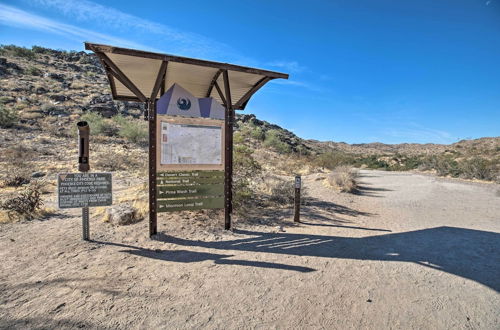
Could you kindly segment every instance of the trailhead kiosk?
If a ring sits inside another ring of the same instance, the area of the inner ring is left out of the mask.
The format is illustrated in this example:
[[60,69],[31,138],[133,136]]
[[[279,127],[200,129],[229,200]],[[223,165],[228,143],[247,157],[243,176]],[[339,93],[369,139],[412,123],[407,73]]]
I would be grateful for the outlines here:
[[279,78],[288,79],[288,74],[246,67],[230,64],[96,44],[85,42],[85,48],[94,52],[98,57],[105,70],[114,100],[144,102],[146,106],[145,118],[149,123],[149,236],[157,235],[157,213],[212,208],[224,208],[225,229],[230,229],[232,208],[233,128],[235,117],[235,110],[244,110],[252,95],[271,80]]

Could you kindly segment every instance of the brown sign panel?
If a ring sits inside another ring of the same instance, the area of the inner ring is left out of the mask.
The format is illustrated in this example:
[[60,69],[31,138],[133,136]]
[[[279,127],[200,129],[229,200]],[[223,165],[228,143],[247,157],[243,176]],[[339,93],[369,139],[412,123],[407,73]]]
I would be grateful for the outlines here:
[[167,212],[187,210],[214,209],[219,208],[224,208],[224,172],[220,171],[172,171],[168,172],[157,172],[157,212]]

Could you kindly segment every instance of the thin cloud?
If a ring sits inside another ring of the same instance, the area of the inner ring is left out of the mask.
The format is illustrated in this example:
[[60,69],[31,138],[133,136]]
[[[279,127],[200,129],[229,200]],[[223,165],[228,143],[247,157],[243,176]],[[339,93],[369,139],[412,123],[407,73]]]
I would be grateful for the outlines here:
[[427,143],[436,143],[447,144],[455,142],[456,139],[449,133],[445,131],[422,127],[421,125],[416,124],[412,123],[410,127],[394,129],[387,131],[387,135],[398,138],[401,138],[405,140],[412,140],[421,141]]
[[306,71],[307,69],[306,67],[302,66],[296,61],[273,61],[266,64],[273,67],[282,68],[289,72],[294,73],[300,73]]
[[309,91],[319,93],[325,92],[325,89],[309,83],[307,82],[290,79],[286,80],[282,79],[274,79],[276,80],[271,80],[270,83],[276,85],[280,85],[296,87],[302,88]]
[[12,7],[0,4],[0,24],[15,27],[21,27],[58,34],[72,39],[83,40],[90,39],[98,42],[109,43],[125,47],[148,49],[152,49],[144,45],[120,38],[77,27],[73,25],[65,24],[52,20]]
[[249,63],[254,62],[249,59],[239,54],[227,45],[198,34],[181,31],[163,24],[150,21],[118,10],[114,8],[102,5],[86,0],[34,0],[30,1],[24,1],[32,5],[36,5],[45,9],[49,8],[69,18],[82,22],[91,22],[94,24],[113,29],[122,33],[126,32],[134,34],[139,33],[145,35],[155,34],[157,40],[169,41],[169,51],[180,54],[197,57],[201,56],[214,58],[219,60],[229,58],[234,61]]

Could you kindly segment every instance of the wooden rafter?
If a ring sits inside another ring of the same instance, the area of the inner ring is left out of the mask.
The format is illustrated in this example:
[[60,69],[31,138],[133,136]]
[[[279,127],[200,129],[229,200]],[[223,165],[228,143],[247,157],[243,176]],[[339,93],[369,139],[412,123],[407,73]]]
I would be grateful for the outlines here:
[[111,60],[107,55],[101,52],[95,52],[105,63],[111,69],[110,73],[117,79],[135,95],[139,98],[140,101],[144,102],[148,101],[146,97],[132,82]]
[[206,97],[210,97],[210,96],[215,84],[216,84],[217,80],[218,79],[220,75],[223,71],[221,68],[220,70],[218,70],[211,81],[210,85],[209,86],[208,90],[206,94]]
[[234,109],[244,109],[244,106],[253,94],[256,92],[263,86],[273,78],[268,77],[264,77],[258,81],[251,89],[246,92],[238,102],[234,105]]
[[215,82],[214,86],[216,89],[223,103],[223,105],[226,105],[227,104],[226,99],[223,94],[221,89],[217,82]]
[[168,63],[169,62],[163,61],[159,69],[159,71],[156,79],[155,84],[150,97],[150,100],[155,100],[161,87],[162,83],[164,80],[166,74]]

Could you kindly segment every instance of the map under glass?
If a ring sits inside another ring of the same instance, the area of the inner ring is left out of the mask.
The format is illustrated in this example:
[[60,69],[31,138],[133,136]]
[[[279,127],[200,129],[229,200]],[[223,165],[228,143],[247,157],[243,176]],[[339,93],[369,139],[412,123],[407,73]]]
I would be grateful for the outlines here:
[[161,124],[161,164],[192,164],[215,165],[222,164],[222,150],[221,145],[222,139],[222,128],[219,126],[214,126],[187,124],[178,124],[163,122]]

